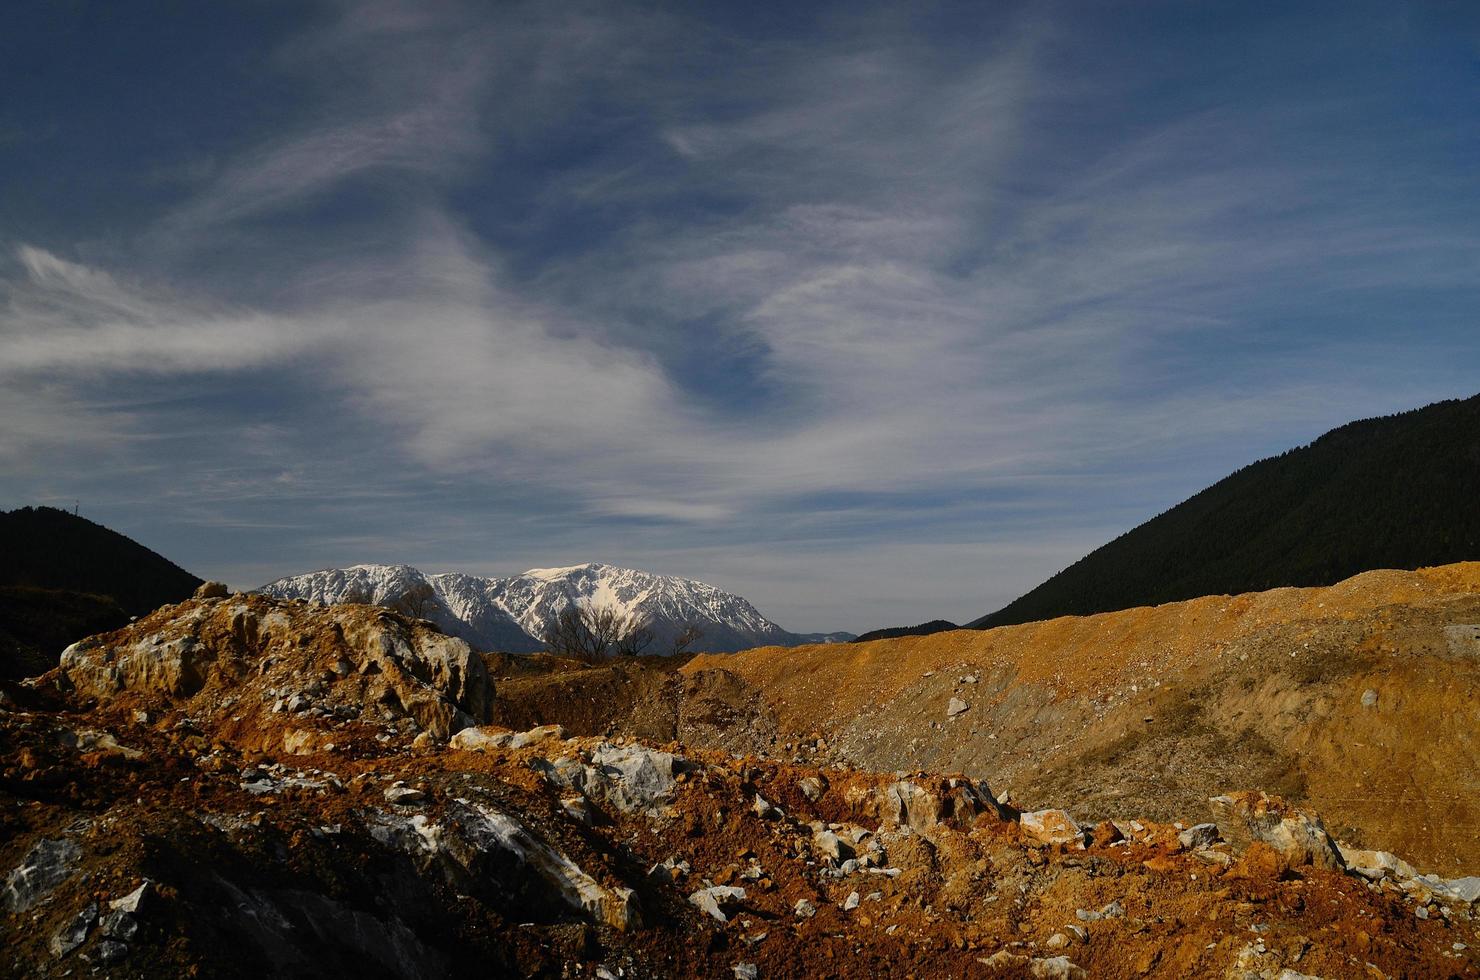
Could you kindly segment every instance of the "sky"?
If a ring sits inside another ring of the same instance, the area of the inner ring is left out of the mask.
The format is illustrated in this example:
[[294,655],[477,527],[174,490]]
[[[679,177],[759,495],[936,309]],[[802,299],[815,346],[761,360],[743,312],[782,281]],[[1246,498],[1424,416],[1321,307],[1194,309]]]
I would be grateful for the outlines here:
[[71,505],[200,574],[246,589],[286,574],[371,561],[490,575],[594,560],[699,579],[745,596],[788,630],[862,630],[987,614],[1104,542],[1249,462],[1305,443],[1337,424],[1480,392],[1480,7],[1470,2],[779,3],[131,2],[11,0],[0,9],[0,507]]

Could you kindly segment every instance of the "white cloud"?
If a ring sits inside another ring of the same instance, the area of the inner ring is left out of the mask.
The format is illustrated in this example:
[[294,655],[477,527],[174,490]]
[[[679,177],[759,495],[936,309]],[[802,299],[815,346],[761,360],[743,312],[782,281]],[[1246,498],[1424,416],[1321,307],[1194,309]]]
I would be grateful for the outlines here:
[[[271,66],[311,93],[283,126],[235,148],[126,249],[21,246],[0,288],[1,453],[32,460],[68,444],[80,427],[123,441],[171,424],[168,411],[103,410],[87,393],[144,376],[166,384],[214,373],[289,389],[303,404],[297,426],[347,432],[344,456],[379,454],[398,480],[522,488],[557,499],[601,541],[644,552],[602,518],[682,525],[688,543],[645,552],[677,564],[688,553],[724,569],[726,548],[704,551],[701,536],[783,524],[820,537],[803,545],[767,539],[740,577],[764,594],[764,556],[777,566],[807,549],[822,590],[863,594],[867,572],[825,573],[884,541],[876,560],[914,569],[922,603],[952,577],[991,578],[985,563],[1008,561],[1026,578],[1084,543],[1071,529],[1040,553],[1025,539],[1043,528],[993,527],[961,549],[934,547],[925,558],[869,529],[906,514],[923,524],[1011,515],[1010,504],[953,512],[951,501],[1015,492],[1086,501],[1086,478],[1140,487],[1143,502],[1197,465],[1226,466],[1201,448],[1216,438],[1255,448],[1274,435],[1443,395],[1416,372],[1396,377],[1376,404],[1315,344],[1292,354],[1289,369],[1256,377],[1220,355],[1316,293],[1335,298],[1398,283],[1474,287],[1477,235],[1381,200],[1361,200],[1331,161],[1236,151],[1238,133],[1301,125],[1301,116],[1249,118],[1236,108],[1157,121],[1075,144],[1056,128],[1064,106],[1097,90],[1044,76],[1044,25],[1027,22],[969,64],[939,64],[916,39],[844,31],[835,46],[775,42],[724,63],[713,82],[691,70],[726,47],[676,14],[620,14],[598,7],[484,7],[387,3],[345,6],[343,18],[284,47]],[[303,454],[290,426],[253,441],[254,469],[201,465],[224,507],[270,477],[278,489],[332,496],[334,472]],[[749,353],[733,379],[705,371],[703,385],[744,386],[751,398],[712,398],[674,366],[729,348]],[[301,217],[348,189],[366,197],[351,231]],[[532,198],[487,218],[478,197],[504,194],[517,176]],[[1101,534],[1104,524],[1066,504],[1066,518]],[[378,513],[414,506],[414,485]],[[826,535],[864,535],[857,553]],[[577,216],[546,230],[548,213]]]

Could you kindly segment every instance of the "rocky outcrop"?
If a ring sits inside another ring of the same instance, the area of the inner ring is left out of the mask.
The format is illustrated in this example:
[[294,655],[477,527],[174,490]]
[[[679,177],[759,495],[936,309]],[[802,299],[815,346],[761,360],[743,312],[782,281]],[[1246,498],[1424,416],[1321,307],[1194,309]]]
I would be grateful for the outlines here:
[[1243,792],[1215,797],[1209,801],[1219,833],[1229,843],[1242,850],[1255,840],[1271,845],[1291,866],[1311,866],[1331,870],[1345,870],[1345,862],[1340,851],[1327,832],[1319,815],[1262,792]]
[[1056,808],[1022,813],[1020,819],[1020,826],[1024,835],[1038,844],[1081,845],[1085,842],[1085,833],[1065,811]]
[[63,837],[38,841],[25,856],[21,863],[7,874],[0,900],[5,911],[12,914],[26,912],[44,900],[55,888],[74,874],[81,850],[73,840]]
[[[462,641],[439,633],[428,624],[372,607],[346,606],[328,609],[260,596],[203,598],[163,609],[125,629],[71,645],[61,656],[61,680],[78,696],[103,702],[125,692],[144,703],[161,708],[189,705],[193,711],[230,710],[234,715],[276,713],[303,718],[368,717],[378,721],[409,717],[417,729],[441,738],[491,717],[495,690],[482,660]],[[242,705],[233,692],[249,677],[271,695],[256,705]],[[308,749],[316,740],[296,735],[295,748]]]
[[553,786],[578,792],[585,797],[605,802],[624,812],[647,812],[659,810],[672,796],[680,775],[693,767],[682,757],[637,745],[619,745],[603,742],[587,755],[561,757],[555,760],[536,759],[532,764]]
[[1010,808],[998,802],[987,783],[959,777],[952,777],[923,784],[908,780],[900,780],[882,787],[878,802],[880,818],[884,827],[906,827],[928,838],[943,824],[949,824],[959,829],[967,827],[980,815],[989,814],[998,819],[1010,819],[1016,814]]

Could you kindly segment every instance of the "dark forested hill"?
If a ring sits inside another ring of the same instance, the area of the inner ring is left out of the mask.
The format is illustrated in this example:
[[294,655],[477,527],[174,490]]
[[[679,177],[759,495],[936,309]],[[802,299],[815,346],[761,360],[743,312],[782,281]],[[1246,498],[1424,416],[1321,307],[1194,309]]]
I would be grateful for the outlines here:
[[47,507],[28,507],[0,514],[0,584],[88,593],[110,596],[131,615],[141,616],[163,605],[187,599],[202,581],[154,552],[123,535],[65,511]]
[[982,628],[1161,603],[1213,594],[1249,592],[1283,586],[1327,585],[1368,569],[1419,567],[1480,558],[1480,401],[1480,395],[1385,417],[1358,421],[1333,430],[1307,446],[1250,465],[1088,555],[1007,606],[968,625]]
[[889,639],[915,635],[930,635],[935,633],[959,629],[957,625],[945,620],[934,620],[911,627],[885,628],[871,631],[856,637],[852,642],[859,643],[882,639]]
[[110,529],[58,509],[29,507],[0,514],[0,676],[22,676],[41,672],[55,665],[62,647],[82,637],[124,625],[130,615],[138,616],[189,597],[201,581],[151,550]]

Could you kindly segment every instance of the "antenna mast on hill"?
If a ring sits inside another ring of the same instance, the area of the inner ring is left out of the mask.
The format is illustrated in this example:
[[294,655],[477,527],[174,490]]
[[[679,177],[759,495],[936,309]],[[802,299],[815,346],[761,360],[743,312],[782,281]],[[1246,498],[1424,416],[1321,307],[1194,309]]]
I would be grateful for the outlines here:
[[80,500],[74,499],[74,517],[79,516],[80,504]]

